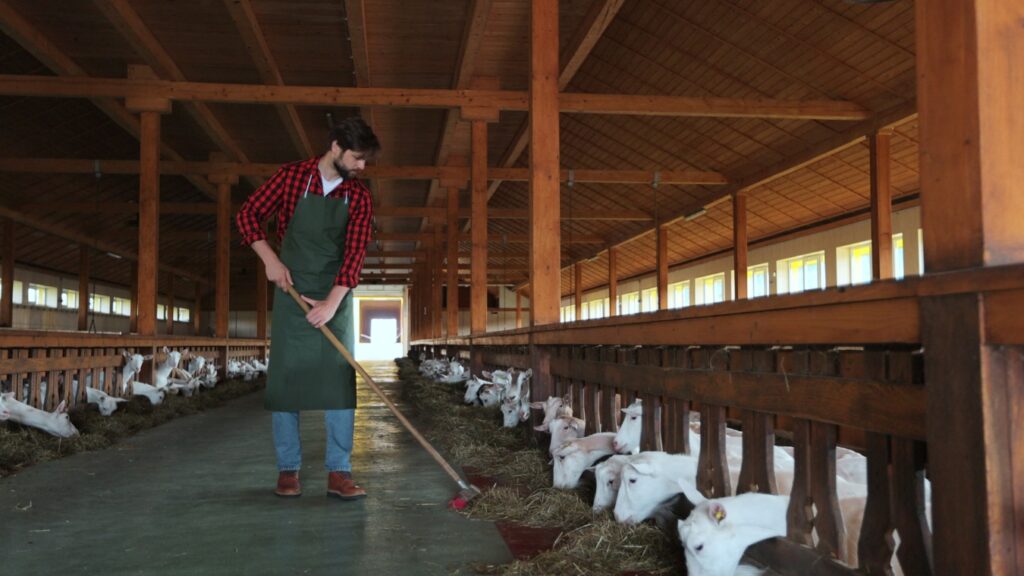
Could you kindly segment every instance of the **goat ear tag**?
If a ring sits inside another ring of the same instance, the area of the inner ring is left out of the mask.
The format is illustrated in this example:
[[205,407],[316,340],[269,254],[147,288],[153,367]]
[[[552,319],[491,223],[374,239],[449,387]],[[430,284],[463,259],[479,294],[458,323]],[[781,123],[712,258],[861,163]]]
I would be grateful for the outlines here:
[[715,504],[710,508],[709,512],[713,519],[720,523],[726,518],[726,512],[723,506],[719,504]]

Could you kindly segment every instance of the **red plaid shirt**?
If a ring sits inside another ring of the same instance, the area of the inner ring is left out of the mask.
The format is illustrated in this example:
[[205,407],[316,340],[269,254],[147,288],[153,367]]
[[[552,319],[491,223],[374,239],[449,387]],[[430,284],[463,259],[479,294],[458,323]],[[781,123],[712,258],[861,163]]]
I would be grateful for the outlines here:
[[[276,213],[278,219],[277,240],[282,241],[297,204],[309,184],[308,193],[323,196],[323,187],[318,166],[319,158],[314,158],[284,165],[243,203],[236,217],[236,222],[242,237],[242,243],[247,246],[257,241],[267,239],[260,224]],[[336,277],[336,285],[352,288],[357,286],[364,261],[366,248],[371,236],[372,202],[368,188],[357,178],[343,180],[327,197],[342,201],[347,197],[349,204],[349,217],[345,240],[345,252],[342,265]]]

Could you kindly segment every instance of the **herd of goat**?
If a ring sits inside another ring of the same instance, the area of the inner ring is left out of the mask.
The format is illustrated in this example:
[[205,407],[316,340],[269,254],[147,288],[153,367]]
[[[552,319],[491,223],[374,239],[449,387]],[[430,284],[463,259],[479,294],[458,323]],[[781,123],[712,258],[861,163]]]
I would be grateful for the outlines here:
[[[101,415],[109,416],[115,412],[119,404],[127,401],[133,396],[145,397],[153,406],[161,404],[167,395],[183,395],[189,397],[203,389],[212,389],[219,383],[219,368],[201,354],[164,348],[164,360],[155,367],[153,384],[137,380],[145,361],[154,359],[152,355],[144,355],[122,350],[124,361],[116,396],[108,394],[101,389],[105,387],[105,372],[100,372],[94,388],[92,373],[87,373],[84,380],[86,404],[96,404]],[[63,400],[51,413],[29,405],[32,383],[26,378],[17,386],[12,386],[10,380],[3,382],[0,395],[0,421],[10,420],[26,426],[35,427],[55,436],[66,438],[79,434],[68,415],[68,405]],[[224,375],[228,378],[243,378],[249,381],[267,372],[267,365],[257,359],[245,360],[229,359]],[[70,394],[72,398],[79,398],[79,376],[72,377]],[[39,384],[39,397],[46,398],[49,383],[44,379]],[[67,383],[60,380],[57,384],[61,391]],[[183,368],[181,364],[184,358],[188,364]]]
[[[585,472],[593,472],[595,485],[593,512],[612,509],[616,521],[629,524],[652,520],[672,534],[676,534],[685,551],[688,574],[695,576],[731,576],[735,574],[760,574],[760,569],[740,563],[748,546],[769,538],[786,536],[789,496],[793,483],[795,462],[792,447],[775,446],[773,456],[778,494],[749,493],[708,499],[696,488],[701,430],[698,415],[693,413],[689,428],[691,454],[672,454],[660,451],[640,451],[643,405],[639,398],[625,408],[616,432],[601,432],[585,436],[585,421],[574,417],[569,398],[550,397],[542,402],[529,402],[531,371],[500,370],[482,373],[483,378],[471,375],[457,360],[429,359],[420,355],[420,372],[440,382],[465,385],[465,404],[502,407],[504,425],[511,428],[529,419],[530,408],[544,410],[544,420],[535,429],[549,434],[554,488],[575,490]],[[867,460],[861,453],[839,447],[836,456],[836,490],[847,538],[841,543],[841,559],[856,568],[858,542],[867,496]],[[742,462],[742,431],[726,428],[726,457],[732,486],[737,486]],[[930,484],[925,482],[926,519],[931,524]],[[903,574],[894,554],[891,567],[894,574]]]

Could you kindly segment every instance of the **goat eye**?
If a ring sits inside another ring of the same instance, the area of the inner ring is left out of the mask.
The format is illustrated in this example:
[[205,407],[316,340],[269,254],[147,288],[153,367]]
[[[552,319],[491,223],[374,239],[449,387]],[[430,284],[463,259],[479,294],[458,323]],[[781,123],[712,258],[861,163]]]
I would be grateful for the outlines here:
[[636,420],[637,418],[638,417],[635,416],[631,417],[631,420]]
[[636,479],[635,478],[632,478],[628,480],[630,484],[634,484],[636,483]]
[[703,550],[704,546],[702,543],[695,548],[695,550],[698,551],[698,552]]
[[559,460],[564,460],[564,456],[559,456]]

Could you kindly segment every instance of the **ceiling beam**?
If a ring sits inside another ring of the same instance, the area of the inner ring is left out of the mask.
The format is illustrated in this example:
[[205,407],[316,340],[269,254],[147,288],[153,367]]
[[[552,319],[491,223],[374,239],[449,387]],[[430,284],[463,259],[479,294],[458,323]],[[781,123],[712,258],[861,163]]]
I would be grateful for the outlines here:
[[[661,185],[725,185],[730,183],[725,176],[717,172],[697,171],[562,169],[560,173],[561,182],[581,184],[626,184],[649,185],[657,182]],[[139,163],[135,160],[105,160],[42,158],[0,158],[0,172],[20,173],[69,174],[94,174],[97,170],[103,174],[139,174]],[[242,175],[266,177],[275,173],[281,165],[276,163],[253,163],[186,161],[165,161],[160,162],[160,173],[166,175],[192,174],[201,175]],[[433,179],[465,180],[469,178],[469,168],[462,166],[392,166],[370,165],[361,173],[364,179],[428,180]],[[487,178],[493,180],[528,182],[529,172],[527,168],[488,168]]]
[[[186,102],[217,102],[221,103],[368,106],[404,108],[485,108],[514,111],[528,111],[528,95],[527,91],[325,87],[321,86],[269,86],[258,84],[235,84],[156,80],[107,79],[0,74],[0,94],[13,96],[83,98],[111,97],[120,98],[162,98]],[[767,118],[809,120],[860,120],[870,117],[870,111],[852,102],[824,100],[817,101],[761,99],[706,98],[667,96],[561,93],[559,97],[561,112],[645,116]]]
[[[88,246],[100,251],[115,254],[125,259],[139,261],[138,252],[124,245],[93,237],[70,229],[66,226],[53,223],[41,218],[4,206],[0,206],[0,216],[12,219],[20,225],[35,229],[50,235],[76,243]],[[161,263],[159,267],[161,271],[168,271],[178,276],[204,284],[210,283],[205,276],[192,271]],[[136,230],[134,238],[138,238]]]
[[[250,0],[224,0],[224,4],[233,19],[250,56],[255,64],[264,83],[272,85],[284,85],[280,70],[263,34]],[[295,148],[301,157],[309,158],[315,155],[314,151],[302,122],[294,105],[284,104],[275,107],[290,137]]]
[[[61,76],[88,78],[86,71],[60,50],[37,29],[15,11],[4,0],[0,0],[0,29],[52,71]],[[95,98],[91,101],[120,127],[137,139],[140,135],[140,126],[137,115],[128,112],[123,104],[109,98]],[[187,176],[188,181],[211,198],[215,197],[216,189],[203,178]],[[182,155],[164,143],[160,143],[161,156],[175,160],[183,160]]]

